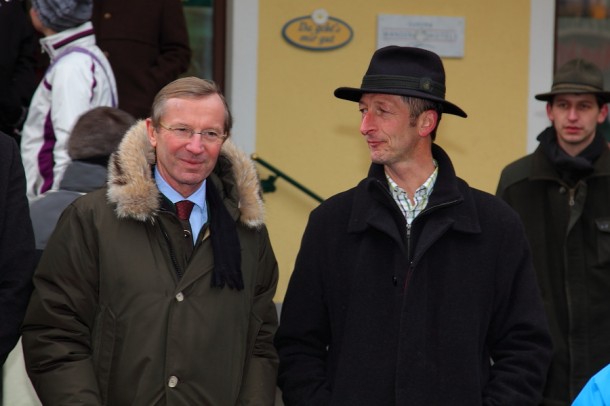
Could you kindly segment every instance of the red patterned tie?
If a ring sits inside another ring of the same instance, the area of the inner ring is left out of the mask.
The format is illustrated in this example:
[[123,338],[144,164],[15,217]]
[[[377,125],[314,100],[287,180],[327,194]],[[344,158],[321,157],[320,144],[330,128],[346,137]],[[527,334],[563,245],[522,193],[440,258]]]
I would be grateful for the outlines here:
[[194,205],[194,203],[190,201],[186,200],[182,200],[175,203],[177,214],[180,220],[187,221],[189,220],[190,216],[190,214]]

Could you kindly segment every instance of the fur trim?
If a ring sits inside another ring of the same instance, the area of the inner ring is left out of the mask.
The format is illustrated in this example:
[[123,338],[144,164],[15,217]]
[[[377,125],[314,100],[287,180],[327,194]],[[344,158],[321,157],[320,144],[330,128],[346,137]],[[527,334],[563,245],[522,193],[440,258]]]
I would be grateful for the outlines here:
[[264,224],[264,204],[262,200],[262,195],[259,178],[253,161],[230,140],[225,140],[220,154],[224,156],[232,163],[232,173],[239,197],[238,206],[240,213],[240,221],[251,228],[258,228]]
[[[107,197],[109,202],[116,204],[116,213],[119,218],[132,218],[137,220],[154,222],[155,218],[160,207],[160,194],[155,181],[151,167],[155,162],[155,151],[148,139],[145,121],[141,120],[134,125],[126,134],[117,151],[111,156],[108,169],[108,184]],[[240,200],[236,203],[240,213],[239,221],[251,228],[258,228],[264,224],[264,205],[262,200],[259,181],[254,163],[245,153],[237,148],[230,140],[225,140],[220,154],[230,162],[231,178],[236,188]]]

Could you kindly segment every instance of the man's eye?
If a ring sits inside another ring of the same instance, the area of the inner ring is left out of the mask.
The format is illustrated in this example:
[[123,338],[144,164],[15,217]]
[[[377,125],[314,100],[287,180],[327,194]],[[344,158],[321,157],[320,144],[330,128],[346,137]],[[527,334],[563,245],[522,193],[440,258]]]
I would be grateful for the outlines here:
[[212,130],[202,131],[202,135],[209,138],[218,138],[219,136],[220,135],[216,132]]
[[178,128],[174,128],[174,132],[179,135],[182,136],[186,136],[190,135],[191,132],[190,129],[183,127],[176,127]]

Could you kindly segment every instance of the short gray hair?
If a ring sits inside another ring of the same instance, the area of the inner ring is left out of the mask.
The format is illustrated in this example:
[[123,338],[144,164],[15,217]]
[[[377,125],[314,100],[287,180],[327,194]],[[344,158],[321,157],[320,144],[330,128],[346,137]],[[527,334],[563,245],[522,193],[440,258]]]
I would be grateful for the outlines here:
[[223,95],[217,85],[213,81],[190,76],[177,79],[162,88],[157,94],[154,99],[152,107],[151,120],[154,127],[157,128],[164,113],[166,102],[172,98],[177,98],[196,99],[214,95],[218,95],[221,99],[225,108],[225,112],[224,129],[225,133],[228,137],[232,128],[232,116],[228,105]]

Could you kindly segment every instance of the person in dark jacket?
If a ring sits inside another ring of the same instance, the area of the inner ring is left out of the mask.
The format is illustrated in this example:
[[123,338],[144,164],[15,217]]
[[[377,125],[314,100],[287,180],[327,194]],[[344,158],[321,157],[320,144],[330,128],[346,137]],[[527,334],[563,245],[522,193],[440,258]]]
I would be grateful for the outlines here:
[[[77,198],[87,193],[105,186],[107,179],[107,166],[110,156],[117,148],[123,136],[136,120],[129,114],[117,108],[103,106],[91,109],[79,117],[70,134],[67,148],[71,162],[67,168],[58,190],[46,192],[30,203],[30,215],[34,231],[37,260],[45,248],[49,238],[54,229],[61,214],[66,207]],[[4,368],[5,383],[4,400],[6,404],[27,404],[31,406],[41,405],[32,387],[24,367],[22,344],[18,344],[9,357]]]
[[41,402],[46,405],[274,405],[278,359],[272,340],[277,326],[277,314],[273,300],[278,278],[277,264],[264,223],[264,210],[254,163],[228,139],[233,120],[225,100],[214,83],[189,76],[170,83],[156,95],[151,118],[136,123],[123,138],[118,150],[110,157],[108,186],[75,199],[64,211],[46,247],[34,277],[34,288],[23,326],[23,343],[26,368]]
[[154,96],[161,88],[188,70],[191,56],[187,27],[181,0],[132,0],[128,1],[118,0],[93,0],[93,14],[91,20],[94,26],[97,43],[109,60],[116,79],[119,99],[119,107],[139,119],[144,119],[150,116],[150,109]]
[[590,62],[582,59],[574,59],[561,66],[556,72],[550,92],[536,95],[537,99],[547,102],[546,111],[551,124],[538,137],[539,145],[534,152],[510,164],[502,171],[496,193],[518,212],[522,220],[533,251],[534,264],[550,325],[554,347],[553,357],[544,394],[544,405],[554,406],[569,405],[592,375],[610,362],[610,152],[602,134],[595,128],[607,118],[610,92],[604,90],[603,75],[599,68]]
[[16,141],[0,131],[0,368],[4,363],[6,358],[19,339],[19,329],[24,316],[32,288],[31,281],[34,270],[34,238],[26,195],[24,171]]
[[435,53],[418,48],[389,46],[375,51],[360,88],[336,88],[335,97],[357,102],[361,113],[361,131],[369,149],[372,162],[368,176],[355,187],[328,199],[311,213],[285,297],[275,343],[280,357],[279,384],[286,405],[465,405],[538,405],[551,354],[550,338],[525,236],[518,216],[500,199],[471,187],[457,177],[447,153],[433,142],[442,113],[467,117],[463,110],[445,99],[445,75],[442,61]]
[[25,120],[32,95],[36,89],[37,81],[35,74],[35,56],[34,52],[36,40],[34,29],[25,9],[25,0],[11,0],[9,1],[0,1],[0,56],[0,130],[20,141],[19,133]]

